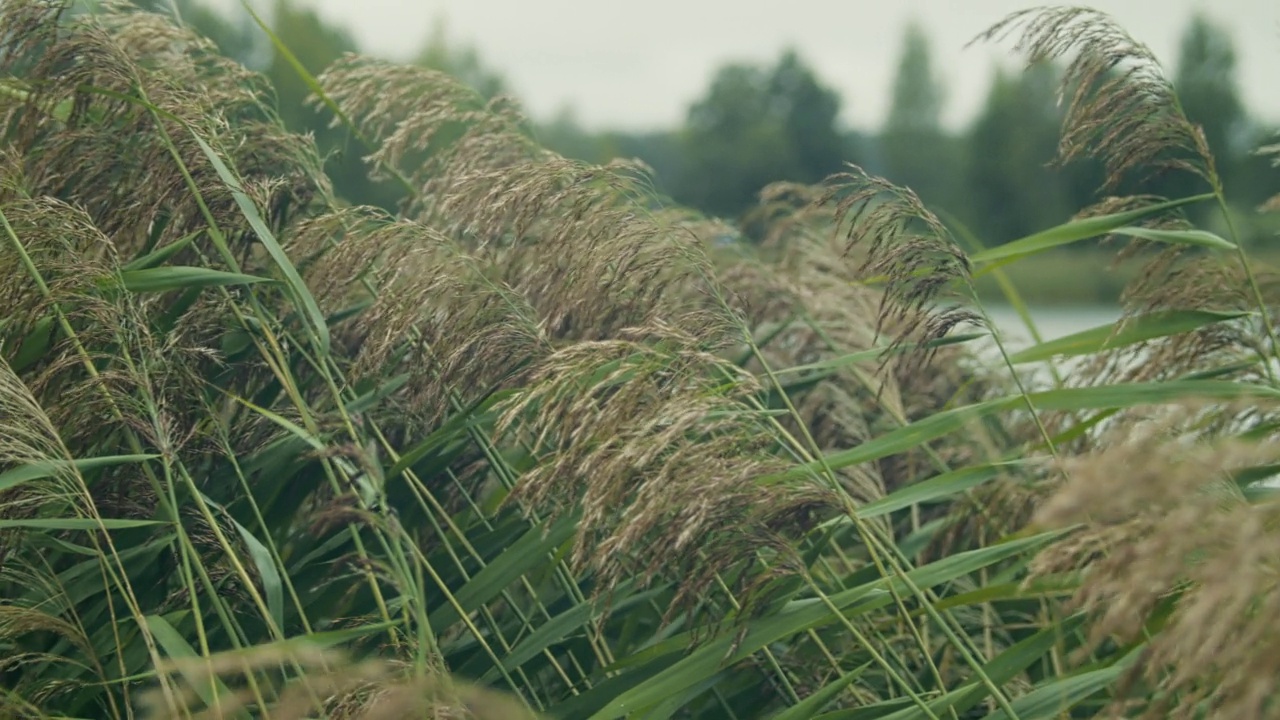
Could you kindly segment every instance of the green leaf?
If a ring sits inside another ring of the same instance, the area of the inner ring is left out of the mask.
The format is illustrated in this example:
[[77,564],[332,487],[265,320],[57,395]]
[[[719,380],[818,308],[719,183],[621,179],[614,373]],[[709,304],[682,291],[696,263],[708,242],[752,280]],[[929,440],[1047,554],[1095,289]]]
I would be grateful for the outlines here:
[[906,707],[916,707],[911,698],[895,698],[866,706],[838,710],[815,716],[814,720],[880,720],[893,711]]
[[988,337],[990,333],[982,332],[950,335],[923,343],[906,342],[894,345],[887,345],[847,354],[826,360],[783,368],[775,371],[775,374],[780,376],[789,374],[835,370],[859,363],[882,360],[887,355],[905,354],[919,348],[930,349],[965,343],[984,337]]
[[677,662],[677,658],[667,655],[658,658],[630,672],[608,676],[580,694],[570,697],[550,708],[554,717],[563,718],[589,718],[612,699],[645,682]]
[[[775,614],[748,621],[746,634],[737,643],[735,635],[723,635],[702,645],[685,657],[643,683],[619,695],[592,717],[596,720],[612,720],[654,706],[673,694],[680,693],[719,671],[721,667],[740,661],[764,647],[804,631],[837,622],[826,602],[815,597],[790,602]],[[922,588],[940,584],[1037,548],[1064,532],[1051,532],[956,554],[909,572],[908,576],[914,584]],[[907,590],[906,582],[896,578],[883,578],[828,596],[829,603],[849,618],[892,603],[892,596],[885,586],[891,583],[900,591]]]
[[1141,383],[1122,383],[1093,387],[1064,388],[1031,393],[1027,395],[1038,409],[1057,411],[1074,411],[1110,408],[1124,408],[1196,398],[1210,400],[1224,400],[1254,398],[1280,399],[1280,390],[1266,386],[1217,380],[1178,380],[1172,381]]
[[186,235],[171,243],[139,257],[122,266],[122,270],[129,271],[146,269],[158,266],[182,250],[190,246],[196,237],[206,231],[202,228]]
[[[1026,460],[1015,460],[965,468],[944,473],[920,482],[905,486],[885,497],[859,507],[856,512],[857,517],[864,520],[882,516],[901,509],[953,496],[989,481],[1008,469],[1028,464]],[[820,528],[829,529],[853,524],[854,520],[845,514],[821,523]]]
[[[1053,679],[1011,702],[1015,715],[1014,720],[1032,720],[1057,718],[1082,701],[1101,691],[1116,681],[1136,658],[1141,648],[1132,651],[1119,661],[1108,667],[1071,676]],[[999,709],[988,716],[988,720],[1006,720],[1009,716]]]
[[381,381],[370,391],[345,403],[346,411],[351,414],[362,413],[374,407],[383,400],[392,395],[403,387],[411,377],[408,373],[403,373]]
[[[997,688],[1005,685],[1047,653],[1067,635],[1079,628],[1086,619],[1082,613],[1058,622],[1011,646],[983,666],[983,672]],[[946,717],[949,710],[961,716],[991,694],[988,686],[980,681],[973,681],[928,703],[929,710],[936,717]],[[930,717],[918,706],[912,706],[880,717],[884,720],[926,720]]]
[[821,688],[799,703],[775,715],[773,720],[809,720],[826,707],[835,697],[869,668],[872,663],[867,663],[826,684]]
[[905,486],[887,496],[858,508],[857,512],[858,518],[867,519],[881,516],[900,509],[953,496],[984,483],[998,476],[1003,472],[1027,464],[1025,460],[994,463],[951,471],[920,482]]
[[1162,242],[1172,244],[1198,246],[1221,250],[1237,250],[1237,245],[1213,233],[1197,229],[1170,230],[1139,227],[1125,227],[1112,230],[1113,234],[1130,236],[1157,242]]
[[1252,466],[1230,472],[1230,476],[1239,488],[1246,488],[1251,485],[1268,480],[1280,473],[1280,464],[1263,464],[1265,465]]
[[[562,640],[572,631],[582,626],[597,615],[595,604],[588,599],[542,623],[502,658],[501,669],[510,672],[527,662],[553,644]],[[665,586],[638,593],[624,592],[619,587],[618,596],[624,598],[611,606],[612,612],[616,615],[635,605],[646,603],[667,590]],[[482,683],[492,683],[500,677],[499,668],[494,667],[481,679]]]
[[[973,264],[997,267],[1018,258],[1042,252],[1049,249],[1103,235],[1125,227],[1138,220],[1153,214],[1185,205],[1213,199],[1214,194],[1203,194],[1156,204],[1130,211],[1070,221],[1061,225],[1034,234],[972,255],[970,259]],[[983,267],[975,276],[989,269]]]
[[[169,658],[176,660],[189,660],[200,656],[177,629],[164,617],[157,615],[146,615],[145,620],[149,631]],[[207,673],[182,670],[182,673],[193,692],[210,708],[217,707],[217,696],[229,697],[232,693],[220,679]],[[185,616],[190,611],[180,611],[174,615]],[[235,715],[239,717],[245,716],[242,712]]]
[[[1280,390],[1265,386],[1214,380],[1180,380],[1143,383],[1127,383],[1090,387],[1060,388],[1006,397],[940,412],[892,431],[856,447],[831,454],[825,458],[825,464],[835,469],[872,461],[903,452],[964,428],[968,423],[999,412],[1025,409],[1028,401],[1038,410],[1073,411],[1123,408],[1195,398],[1220,400],[1254,398],[1280,399]],[[777,477],[788,477],[823,471],[823,461],[812,461]]]
[[646,710],[641,720],[668,720],[681,708],[712,688],[722,684],[731,674],[726,670],[722,670],[705,678],[686,688],[665,698],[655,706]]
[[306,443],[316,450],[323,450],[325,446],[321,440],[305,429],[295,423],[272,411],[261,407],[248,400],[234,395],[233,399],[284,429],[292,435]]
[[[470,613],[496,597],[522,575],[545,562],[548,554],[572,536],[576,528],[576,517],[566,516],[549,529],[539,526],[533,527],[470,579],[454,594],[454,598],[463,613]],[[450,602],[432,613],[431,624],[437,634],[443,633],[452,625],[462,620],[457,608]]]
[[178,289],[195,288],[277,282],[273,279],[245,274],[191,266],[164,266],[152,268],[120,271],[118,278],[111,278],[100,284],[116,284],[133,293],[162,292]]
[[284,276],[291,295],[309,321],[308,325],[315,336],[320,354],[328,355],[330,347],[330,337],[328,327],[316,301],[270,229],[266,224],[252,199],[241,189],[239,181],[214,149],[192,129],[192,136],[215,169],[222,181],[230,191],[242,214],[249,223],[255,234]]
[[277,629],[281,630],[285,629],[284,618],[284,596],[282,579],[276,562],[266,546],[246,528],[228,515],[248,549],[250,556],[256,567],[264,588],[268,610]]
[[313,633],[284,641],[284,644],[296,644],[321,648],[335,647],[347,644],[354,640],[384,632],[391,628],[399,626],[400,622],[390,621],[357,626],[350,628]]
[[939,600],[934,607],[940,611],[958,607],[990,603],[999,601],[1060,596],[1073,594],[1079,587],[1079,577],[1069,574],[1028,582],[1021,580],[1014,582],[989,584],[972,591],[948,596]]
[[[509,673],[536,656],[552,644],[561,640],[571,632],[580,627],[594,617],[595,609],[590,601],[584,601],[542,623],[529,635],[502,657],[501,669]],[[500,678],[501,673],[499,667],[494,667],[480,680],[490,683]]]
[[28,463],[0,473],[0,492],[5,491],[29,481],[52,476],[66,469],[73,469],[79,472],[85,472],[101,467],[151,460],[160,457],[157,455],[140,454],[136,455],[123,455],[86,458],[71,461],[63,460],[50,460]]
[[411,468],[424,458],[465,434],[466,428],[477,420],[477,416],[489,410],[495,405],[513,394],[515,391],[501,391],[480,399],[469,407],[451,417],[425,438],[403,453],[386,474],[387,479],[395,478],[407,469]]
[[1056,356],[1079,356],[1122,347],[1158,338],[1171,336],[1192,331],[1215,323],[1237,319],[1252,314],[1247,312],[1221,312],[1201,310],[1185,310],[1154,313],[1096,327],[1039,344],[1011,355],[1010,361],[1016,364],[1041,361]]
[[[96,557],[76,563],[57,574],[57,582],[67,601],[74,605],[96,595],[111,591],[111,586],[102,579],[102,558],[100,550]],[[141,544],[121,549],[118,553],[118,559],[132,572],[139,568],[146,568],[152,566],[160,555],[168,548],[176,535],[170,532],[156,534],[151,538]],[[39,591],[30,588],[24,596],[32,600]]]
[[312,633],[255,645],[249,652],[271,649],[285,650],[317,648],[322,649],[344,645],[356,640],[383,632],[400,624],[392,621],[367,624],[350,628]]
[[56,318],[52,315],[41,318],[34,323],[30,332],[19,343],[18,350],[9,363],[10,367],[15,373],[19,373],[38,362],[47,352],[52,344],[54,336],[57,331]]
[[0,519],[0,529],[26,528],[33,529],[62,530],[96,530],[101,529],[110,530],[127,529],[168,524],[161,521],[142,520],[74,518],[51,518],[47,519]]

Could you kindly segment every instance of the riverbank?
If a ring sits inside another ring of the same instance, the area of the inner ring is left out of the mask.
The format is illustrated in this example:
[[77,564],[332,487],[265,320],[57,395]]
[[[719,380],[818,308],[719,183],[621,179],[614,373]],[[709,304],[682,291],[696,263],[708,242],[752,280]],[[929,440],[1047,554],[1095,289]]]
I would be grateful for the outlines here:
[[[1092,248],[1084,249],[1072,248],[1023,258],[1001,268],[1026,304],[1039,307],[1089,306],[1117,306],[1124,287],[1142,272],[1144,261],[1139,259],[1116,263],[1117,249]],[[1007,303],[1008,299],[994,274],[988,273],[974,277],[975,288],[984,303]],[[1259,248],[1250,251],[1249,255],[1256,267],[1280,267],[1280,250]]]

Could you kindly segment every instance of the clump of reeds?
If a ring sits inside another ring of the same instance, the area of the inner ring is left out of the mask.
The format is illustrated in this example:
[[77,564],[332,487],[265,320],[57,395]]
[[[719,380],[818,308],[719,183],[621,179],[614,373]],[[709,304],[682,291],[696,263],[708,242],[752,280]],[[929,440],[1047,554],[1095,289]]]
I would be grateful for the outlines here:
[[932,356],[926,343],[943,338],[954,328],[965,323],[980,323],[980,317],[966,308],[955,305],[938,307],[943,302],[956,299],[969,280],[970,263],[944,225],[911,190],[872,176],[855,167],[852,172],[835,176],[827,181],[831,189],[817,202],[833,207],[833,220],[838,232],[843,232],[850,251],[859,245],[864,259],[861,271],[883,278],[883,291],[876,330],[883,331],[887,322],[895,324],[895,342],[913,341],[922,347],[914,353],[925,363]]
[[[62,3],[14,1],[3,4],[1,23],[14,34],[0,56],[0,71],[21,78],[24,101],[7,105],[14,145],[22,148],[23,170],[31,192],[56,195],[85,209],[101,231],[110,236],[123,256],[149,244],[174,242],[211,221],[229,238],[231,259],[251,267],[262,262],[250,244],[247,223],[195,136],[219,150],[245,181],[241,188],[256,200],[269,220],[278,220],[323,190],[314,147],[301,137],[285,133],[264,106],[262,78],[218,54],[211,43],[159,16],[119,3],[107,3],[100,13],[64,18]],[[202,234],[176,260],[190,260],[199,250],[216,258],[216,250]]]
[[403,413],[426,426],[500,388],[510,386],[531,369],[530,364],[549,351],[549,342],[526,298],[492,276],[487,262],[469,255],[440,232],[418,222],[394,219],[368,208],[348,208],[300,222],[291,237],[295,250],[317,258],[306,267],[305,277],[318,288],[317,299],[328,312],[339,312],[368,302],[368,307],[339,326],[334,336],[343,344],[352,380],[373,382],[406,374],[407,383],[394,399]]
[[[1017,36],[1013,47],[1032,64],[1068,59],[1058,95],[1067,105],[1057,161],[1062,164],[1091,157],[1101,160],[1107,173],[1102,190],[1112,190],[1135,174],[1185,173],[1199,178],[1221,198],[1222,186],[1202,129],[1187,118],[1156,56],[1105,13],[1079,7],[1049,7],[1014,13],[976,38],[987,42]],[[1227,367],[1248,354],[1267,356],[1268,314],[1276,299],[1250,262],[1201,251],[1182,243],[1163,244],[1159,249],[1140,239],[1131,239],[1119,258],[1142,254],[1151,256],[1141,274],[1124,292],[1125,319],[1168,311],[1199,309],[1263,313],[1259,321],[1214,323],[1201,329],[1092,355],[1073,380],[1097,384],[1169,380],[1213,367]],[[1142,207],[1164,199],[1147,195],[1108,197],[1077,215],[1089,217]],[[1162,231],[1193,230],[1178,210],[1145,219],[1142,225]],[[1245,379],[1256,378],[1260,367],[1254,364],[1231,376]]]
[[[1170,383],[1196,377],[1228,378],[1258,385],[1257,401],[1217,404],[1181,401],[1162,407],[1118,407],[1103,414],[1061,413],[1045,417],[1045,429],[1073,439],[1056,447],[1060,473],[1041,489],[1047,498],[1021,511],[1037,527],[1079,526],[1078,531],[1039,556],[1036,577],[1067,571],[1084,573],[1073,606],[1087,610],[1093,622],[1077,658],[1142,644],[1142,651],[1112,699],[1109,713],[1153,717],[1274,717],[1279,712],[1265,678],[1275,676],[1278,639],[1263,620],[1280,601],[1275,574],[1273,501],[1252,499],[1276,459],[1269,444],[1274,413],[1268,393],[1274,354],[1267,317],[1276,300],[1241,251],[1237,263],[1175,243],[1154,254],[1141,277],[1125,291],[1125,323],[1164,312],[1198,310],[1239,313],[1240,318],[1092,354],[1067,377],[1066,386],[1103,388],[1131,383]],[[1046,8],[1014,14],[979,37],[986,40],[1017,34],[1016,49],[1036,63],[1070,56],[1060,92],[1068,104],[1058,159],[1100,158],[1107,172],[1104,189],[1112,189],[1138,172],[1182,172],[1200,177],[1221,200],[1222,188],[1202,131],[1186,118],[1154,55],[1104,14],[1082,8]],[[1136,196],[1106,199],[1081,215],[1094,216],[1149,205],[1160,198]],[[1193,229],[1178,213],[1149,217],[1143,224],[1174,236]],[[1134,242],[1121,256],[1149,251],[1148,243]]]
[[[806,479],[780,482],[788,464],[772,452],[779,441],[765,414],[750,401],[762,390],[755,378],[712,354],[689,348],[697,342],[670,327],[645,327],[616,340],[576,344],[553,354],[530,376],[528,386],[509,401],[497,431],[524,440],[543,461],[526,473],[514,497],[555,516],[581,510],[575,560],[598,571],[604,591],[633,576],[645,581],[671,573],[682,578],[672,606],[681,608],[704,596],[717,578],[747,569],[746,579],[759,584],[776,572],[797,570],[787,538],[808,528],[825,505],[833,504],[828,492]],[[768,559],[763,576],[753,570],[762,552]],[[635,548],[645,548],[635,561]]]
[[[479,107],[467,90],[440,75],[352,57],[339,62],[321,77],[331,100],[378,145],[369,163],[404,180],[410,194],[399,232],[405,240],[397,254],[373,259],[362,254],[384,252],[384,237],[349,237],[332,262],[345,268],[370,266],[369,278],[386,289],[359,324],[362,366],[385,374],[384,358],[432,358],[424,368],[439,379],[421,398],[465,387],[466,394],[498,388],[503,378],[479,372],[491,359],[494,371],[518,372],[521,390],[506,404],[496,439],[526,443],[540,461],[515,488],[515,496],[553,517],[584,507],[576,558],[599,572],[604,590],[635,572],[646,578],[673,570],[683,578],[674,606],[687,605],[729,568],[751,568],[755,551],[782,548],[780,530],[820,501],[821,493],[805,488],[763,490],[757,481],[783,468],[765,449],[775,445],[774,435],[747,400],[761,391],[753,379],[716,356],[742,337],[735,304],[724,304],[700,232],[683,214],[652,210],[629,167],[595,167],[557,157],[533,145],[511,105]],[[469,275],[476,291],[462,290],[457,281]],[[404,341],[405,330],[422,341]]]
[[[1039,604],[1035,630],[1053,631],[1061,610],[1049,596],[1008,596],[1030,550],[999,556],[1020,520],[1085,527],[1041,557],[1039,570],[1087,569],[1078,602],[1094,616],[1088,649],[1103,654],[1110,638],[1132,639],[1176,599],[1128,693],[1190,709],[1203,701],[1245,717],[1266,709],[1256,677],[1275,672],[1265,612],[1274,608],[1271,505],[1248,505],[1223,473],[1251,479],[1276,462],[1264,445],[1276,418],[1264,405],[1206,409],[1174,432],[1136,434],[1161,412],[1123,408],[1091,432],[1075,416],[1038,428],[1028,406],[930,435],[953,407],[1005,401],[1015,390],[947,343],[969,321],[969,265],[942,223],[909,191],[854,169],[820,186],[774,185],[745,226],[761,243],[747,252],[717,246],[725,226],[656,201],[637,166],[574,163],[538,147],[514,102],[484,100],[443,74],[349,55],[322,73],[315,102],[367,145],[370,173],[402,187],[400,212],[338,206],[309,140],[285,132],[269,107],[269,87],[186,30],[118,4],[72,18],[60,3],[12,0],[0,7],[0,231],[0,300],[13,309],[0,327],[0,511],[0,587],[1,681],[15,680],[4,711],[128,716],[151,669],[159,686],[148,707],[158,716],[230,716],[244,709],[277,717],[523,717],[531,707],[576,714],[644,712],[750,716],[774,713],[810,697],[882,716],[948,698],[998,706],[1031,688],[1031,672],[990,680],[1026,628],[1026,600]],[[1178,114],[1148,52],[1090,12],[1057,10],[1014,17],[991,34],[1024,28],[1023,48],[1037,60],[1076,50],[1064,157],[1100,153],[1114,180],[1156,162],[1214,178],[1201,138]],[[1063,387],[1165,381],[1265,347],[1254,328],[1223,324],[1141,346],[1157,365],[1133,374],[1110,354],[1099,377]],[[1225,277],[1165,258],[1128,296],[1135,313],[1192,305]],[[868,503],[909,499],[918,482],[1024,454],[1060,431],[1076,441],[1056,448],[1063,472],[1049,475],[1043,463],[1002,463],[982,486],[930,487],[930,506],[909,502],[862,520]],[[288,638],[344,634],[378,657],[367,662],[300,648]],[[509,703],[450,679],[452,671],[514,692]],[[1243,311],[1259,298],[1224,291],[1212,306]],[[1046,661],[1037,690],[1074,679]],[[1150,197],[1101,203],[1094,214],[1151,203]],[[1218,376],[1249,383],[1267,376],[1256,366]],[[880,444],[881,450],[832,468],[828,460]],[[738,621],[734,637],[716,636],[724,617]],[[787,639],[769,633],[805,617]],[[635,689],[648,705],[618,706]]]
[[1191,172],[1208,180],[1216,170],[1202,131],[1182,114],[1173,86],[1165,76],[1154,53],[1103,12],[1088,8],[1064,6],[1033,9],[1015,13],[985,31],[975,41],[998,41],[1017,34],[1014,49],[1034,64],[1071,56],[1060,82],[1060,97],[1068,102],[1058,154],[1062,163],[1091,155],[1102,159],[1107,173],[1104,187],[1116,187],[1130,172],[1173,170]]
[[1280,668],[1280,638],[1270,620],[1280,608],[1280,557],[1273,551],[1279,526],[1275,501],[1249,502],[1240,493],[1250,475],[1276,464],[1276,451],[1269,443],[1225,437],[1205,439],[1199,414],[1188,419],[1176,416],[1130,429],[1102,450],[1072,459],[1066,469],[1067,480],[1036,512],[1034,522],[1047,526],[1082,525],[1078,537],[1039,558],[1041,572],[1079,568],[1085,579],[1073,602],[1097,618],[1090,630],[1091,650],[1105,641],[1127,643],[1146,639],[1147,645],[1130,673],[1129,686],[1146,685],[1135,695],[1118,694],[1114,707],[1118,710],[1139,701],[1143,717],[1183,717],[1270,718],[1277,712],[1270,680]]
[[[837,363],[807,392],[797,393],[796,407],[818,447],[827,450],[850,447],[907,422],[926,416],[943,403],[956,401],[958,391],[973,400],[984,396],[986,382],[977,382],[963,362],[964,349],[933,344],[961,325],[982,321],[955,302],[965,296],[968,281],[966,261],[940,222],[910,191],[855,169],[815,188],[780,182],[764,190],[760,207],[745,221],[762,234],[759,258],[730,261],[718,274],[750,324],[767,333],[748,367],[758,372],[832,361],[852,353],[884,349],[861,362]],[[851,487],[858,499],[865,502],[918,479],[920,466],[909,467],[897,456],[876,465],[847,469],[861,476]]]
[[[248,710],[284,720],[302,720],[320,715],[335,720],[399,720],[403,718],[474,720],[532,720],[537,717],[519,702],[503,694],[441,674],[416,674],[396,663],[374,659],[354,660],[341,652],[297,644],[264,646],[247,651],[221,653],[207,658],[171,660],[156,669],[174,681],[175,690],[169,693],[153,689],[139,701],[146,718],[194,718],[208,720],[241,717]],[[279,669],[291,666],[298,674],[282,682]]]
[[625,166],[600,167],[567,160],[538,147],[525,132],[523,119],[512,105],[498,100],[479,108],[473,92],[451,78],[426,70],[405,68],[353,56],[335,64],[320,78],[333,102],[356,122],[378,149],[367,158],[375,169],[400,177],[408,190],[406,216],[432,225],[492,267],[495,277],[519,294],[536,310],[536,320],[552,338],[596,340],[655,319],[673,323],[692,322],[690,329],[707,330],[704,318],[690,316],[700,309],[687,301],[689,286],[705,285],[709,270],[703,249],[688,235],[648,208],[636,178]]

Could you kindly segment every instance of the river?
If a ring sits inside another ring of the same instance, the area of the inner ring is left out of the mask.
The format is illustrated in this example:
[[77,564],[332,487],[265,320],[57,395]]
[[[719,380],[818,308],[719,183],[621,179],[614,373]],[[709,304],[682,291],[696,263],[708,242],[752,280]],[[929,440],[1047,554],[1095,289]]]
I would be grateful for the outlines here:
[[[1118,306],[1089,305],[1077,306],[1035,307],[1029,309],[1034,323],[1043,340],[1047,341],[1117,321],[1121,315],[1121,310]],[[984,307],[1009,350],[1017,350],[1028,346],[1033,343],[1030,334],[1012,306],[992,304]]]

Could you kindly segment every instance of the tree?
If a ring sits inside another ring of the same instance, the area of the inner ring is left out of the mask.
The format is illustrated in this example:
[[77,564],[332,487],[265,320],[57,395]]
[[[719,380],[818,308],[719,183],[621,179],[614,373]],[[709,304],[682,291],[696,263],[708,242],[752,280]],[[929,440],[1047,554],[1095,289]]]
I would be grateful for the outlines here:
[[940,117],[944,102],[944,91],[932,68],[928,39],[920,25],[912,21],[906,29],[889,111],[881,136],[881,150],[885,176],[897,183],[910,187],[928,203],[949,206],[956,204],[955,192],[962,156],[957,144],[942,131]]
[[838,93],[822,85],[794,51],[786,51],[774,69],[769,82],[768,110],[779,117],[783,132],[789,144],[798,175],[795,179],[804,182],[815,182],[840,169],[846,149],[837,126],[841,100]]
[[[326,167],[337,195],[354,203],[393,207],[397,195],[387,186],[380,186],[370,181],[363,157],[368,150],[343,127],[330,127],[331,114],[326,110],[318,109],[307,102],[311,90],[284,55],[273,46],[271,60],[265,72],[276,90],[279,115],[291,131],[314,134],[318,149],[326,159]],[[345,53],[358,50],[357,42],[345,29],[328,24],[313,9],[300,7],[291,0],[277,0],[274,10],[273,31],[285,47],[289,48],[304,68],[313,75],[317,75]]]
[[1182,36],[1174,84],[1183,108],[1189,119],[1202,127],[1211,151],[1228,161],[1237,157],[1247,149],[1242,144],[1247,119],[1244,106],[1240,98],[1236,77],[1236,55],[1230,35],[1201,13],[1195,13]]
[[969,156],[967,174],[968,199],[961,213],[988,244],[999,244],[1066,220],[1075,209],[1064,174],[1049,166],[1056,154],[1061,118],[1056,99],[1057,71],[1048,64],[1037,64],[1015,77],[997,68],[985,106],[968,133]]
[[[1237,197],[1250,203],[1261,200],[1263,195],[1245,179],[1257,176],[1248,156],[1255,137],[1240,96],[1236,75],[1236,54],[1229,33],[1198,11],[1191,18],[1182,35],[1174,80],[1175,89],[1187,118],[1202,128],[1220,176]],[[1204,183],[1189,175],[1181,173],[1163,178],[1156,191],[1173,198],[1205,191]],[[1201,221],[1206,220],[1212,208],[1194,208],[1191,214]]]
[[935,78],[933,73],[928,39],[920,25],[914,21],[908,24],[904,34],[903,49],[894,84],[891,103],[886,125],[886,131],[926,133],[935,133],[939,131],[941,113],[944,101],[944,91],[940,82]]
[[199,0],[136,0],[136,4],[142,9],[167,15],[212,41],[222,54],[250,68],[258,68],[261,64],[256,28],[246,13],[242,11],[237,15],[238,22],[231,20]]
[[733,65],[721,69],[717,74],[706,97],[690,108],[682,144],[689,161],[677,187],[677,198],[714,214],[735,215],[749,205],[755,192],[769,182],[795,173],[781,127],[767,117],[766,77],[758,68],[742,65]]
[[[358,47],[353,37],[344,29],[329,25],[312,9],[299,7],[291,0],[277,0],[274,9],[273,30],[283,45],[289,48],[304,68],[313,75],[319,74],[324,68],[347,52],[355,51]],[[289,128],[316,132],[318,137],[326,134],[327,118],[322,117],[304,102],[311,91],[279,49],[273,51],[266,73],[276,91],[281,117]]]
[[507,83],[499,73],[489,68],[482,60],[477,49],[472,45],[458,45],[449,39],[446,20],[438,16],[435,20],[427,43],[417,56],[415,64],[443,72],[471,87],[483,96],[489,98],[508,93]]
[[729,65],[718,70],[705,97],[691,106],[680,142],[685,160],[674,190],[678,200],[715,214],[733,217],[752,204],[761,187],[776,181],[816,182],[839,169],[847,153],[847,146],[835,123],[840,109],[839,95],[822,84],[794,51],[787,51],[771,69],[744,64]]
[[594,163],[603,163],[611,158],[605,157],[600,138],[583,128],[579,122],[575,109],[569,105],[564,105],[549,121],[538,124],[537,137],[544,146],[566,157]]

